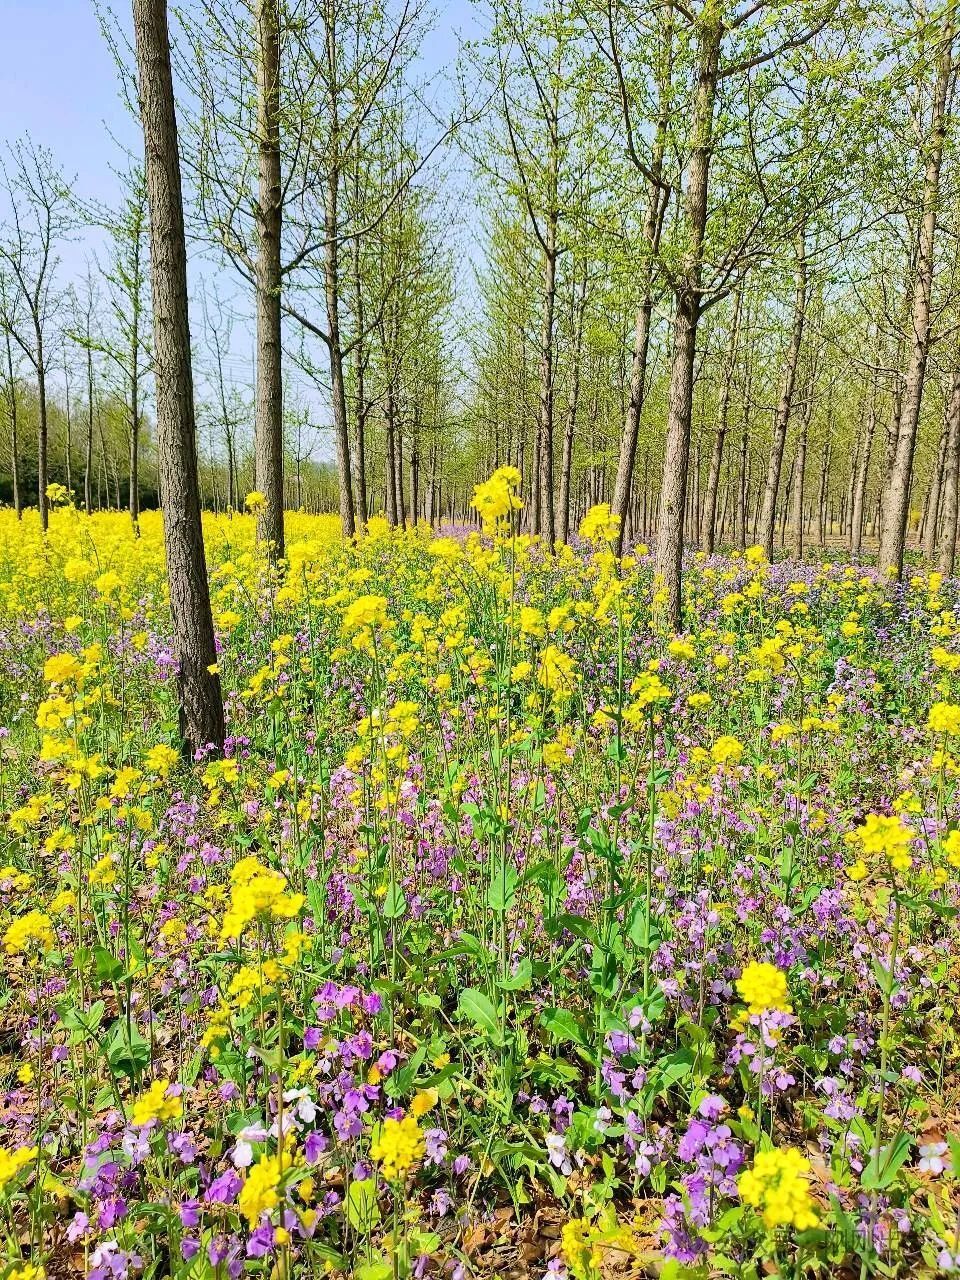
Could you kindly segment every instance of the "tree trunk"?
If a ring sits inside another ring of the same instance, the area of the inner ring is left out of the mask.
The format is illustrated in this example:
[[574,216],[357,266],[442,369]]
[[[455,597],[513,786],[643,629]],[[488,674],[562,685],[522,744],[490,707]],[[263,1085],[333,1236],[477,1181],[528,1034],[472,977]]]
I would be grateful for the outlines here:
[[922,548],[924,557],[928,564],[932,564],[939,541],[938,537],[941,491],[946,454],[949,446],[948,438],[950,429],[949,419],[952,404],[948,403],[947,421],[940,436],[937,454],[928,492],[922,539]]
[[366,364],[366,343],[364,337],[364,298],[360,277],[360,238],[355,236],[353,242],[354,301],[357,333],[354,354],[356,389],[354,476],[356,498],[356,515],[360,524],[365,525],[369,515],[369,508],[366,478],[366,445],[365,430],[367,413],[365,380]]
[[781,473],[805,322],[807,297],[807,264],[803,230],[800,231],[795,278],[795,300],[790,342],[788,347],[780,396],[776,412],[761,513],[758,539],[768,557],[772,556],[775,525]]
[[861,453],[853,492],[850,531],[850,546],[851,558],[859,557],[862,541],[866,490],[874,438],[878,419],[877,408],[877,376],[875,372],[871,382],[870,401],[864,443]]
[[393,383],[388,381],[385,394],[386,452],[386,496],[385,494],[387,520],[393,526],[397,525],[399,508],[397,499],[396,476],[396,434]]
[[559,539],[565,543],[569,541],[571,518],[571,478],[574,436],[579,403],[584,314],[586,303],[586,279],[578,302],[576,296],[576,284],[574,282],[572,304],[574,340],[571,356],[571,373],[563,445],[559,500],[559,514],[560,518]]
[[[636,452],[646,386],[646,374],[649,352],[651,321],[654,303],[653,287],[655,262],[659,247],[666,204],[669,198],[669,190],[661,182],[669,121],[669,91],[661,81],[660,106],[653,144],[642,235],[645,248],[641,272],[640,304],[636,312],[628,401],[619,453],[611,507],[612,513],[621,517],[616,544],[617,553],[622,555],[626,533],[626,518],[632,494]],[[670,68],[672,55],[672,31],[667,23],[664,66]]]
[[690,447],[690,417],[693,389],[698,304],[694,296],[686,293],[677,298],[674,322],[666,445],[658,515],[655,578],[657,588],[666,592],[666,615],[676,631],[681,624],[681,580],[685,505]]
[[800,560],[803,554],[804,520],[803,504],[805,484],[809,418],[805,413],[797,444],[793,476],[794,494],[792,523],[793,543],[792,552],[795,559]]
[[681,625],[681,582],[683,547],[683,526],[689,457],[697,327],[701,308],[700,293],[714,115],[720,48],[723,30],[717,12],[708,8],[702,12],[698,44],[698,78],[691,131],[693,143],[683,210],[687,245],[682,280],[676,294],[668,413],[663,475],[659,504],[657,542],[654,571],[657,588],[665,592],[666,617],[676,630]]
[[88,344],[87,349],[87,425],[84,470],[84,502],[86,514],[90,515],[92,511],[93,444],[94,440],[94,388],[92,347]]
[[19,407],[13,359],[11,333],[7,330],[5,338],[7,361],[8,389],[8,405],[10,421],[11,473],[14,506],[18,520],[22,518],[23,506],[22,494],[20,484],[18,426],[18,411]]
[[225,735],[224,716],[205,563],[198,480],[182,196],[167,19],[166,0],[133,0],[133,16],[149,207],[154,334],[158,467],[164,518],[164,536],[169,587],[173,649],[177,663],[180,728],[185,753],[190,756],[209,744],[222,750]]
[[68,362],[64,353],[65,405],[65,430],[66,434],[65,447],[65,481],[67,490],[72,495],[72,405],[71,386]]
[[903,396],[897,421],[890,472],[883,500],[878,568],[882,577],[899,580],[902,574],[905,538],[913,476],[913,466],[930,337],[930,313],[934,248],[946,127],[946,101],[952,77],[954,32],[952,7],[948,7],[941,38],[942,44],[932,108],[923,187],[923,210],[917,245],[916,270],[913,283],[908,361],[903,386]]
[[741,309],[742,289],[738,289],[735,298],[729,346],[717,429],[715,433],[705,499],[704,526],[704,549],[707,555],[713,555],[715,541],[717,504],[725,438],[728,430],[729,412]]
[[818,523],[818,544],[821,548],[826,546],[828,534],[832,531],[827,524],[828,496],[828,482],[832,464],[832,441],[828,438],[825,444],[821,468],[817,507]]
[[942,574],[953,575],[955,565],[958,513],[958,492],[960,488],[960,367],[954,372],[947,414],[947,442],[945,454],[945,474],[943,492],[943,510],[939,542],[937,548],[937,568]]
[[403,438],[398,421],[395,439],[395,473],[394,477],[396,493],[397,517],[400,528],[406,528],[406,508],[403,477]]
[[543,308],[540,338],[540,377],[538,423],[539,459],[539,511],[541,532],[549,548],[553,548],[556,537],[553,464],[554,370],[554,321],[556,296],[557,232],[557,218],[555,212],[551,210],[546,229],[543,268]]
[[353,537],[356,531],[351,474],[351,454],[345,392],[339,308],[340,293],[338,249],[338,177],[332,169],[327,180],[325,215],[326,243],[324,253],[324,276],[327,319],[327,334],[331,382],[331,394],[339,489],[339,505],[343,537]]
[[41,528],[46,533],[49,523],[49,505],[47,496],[48,474],[48,416],[45,353],[41,329],[38,324],[36,328],[36,367],[38,402],[38,494]]
[[257,513],[257,534],[272,561],[284,556],[283,404],[281,326],[281,254],[282,208],[280,140],[280,41],[278,0],[257,0],[256,18],[257,134],[259,164],[256,215],[255,303],[256,315],[256,374],[254,440],[255,487],[267,500]]
[[416,444],[412,445],[409,463],[411,504],[410,513],[412,527],[416,527],[419,518],[420,490],[420,459]]

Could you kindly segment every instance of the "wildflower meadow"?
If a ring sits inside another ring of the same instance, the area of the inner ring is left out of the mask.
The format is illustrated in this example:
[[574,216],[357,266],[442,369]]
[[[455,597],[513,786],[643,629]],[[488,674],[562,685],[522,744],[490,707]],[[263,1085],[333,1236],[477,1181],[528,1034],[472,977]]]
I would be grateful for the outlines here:
[[690,557],[684,578],[686,633],[668,627],[646,547],[615,555],[616,520],[603,505],[589,511],[573,544],[552,550],[517,529],[516,472],[504,468],[475,491],[482,530],[393,529],[376,517],[352,540],[334,517],[288,514],[286,560],[271,566],[248,514],[203,517],[227,736],[224,754],[180,755],[160,515],[86,514],[61,506],[43,536],[37,513],[0,512],[0,938],[2,945],[0,1228],[4,1280],[83,1275],[95,1280],[476,1277],[936,1276],[960,1269],[958,998],[960,994],[960,587],[927,571],[894,590],[852,563],[770,563],[762,551]]

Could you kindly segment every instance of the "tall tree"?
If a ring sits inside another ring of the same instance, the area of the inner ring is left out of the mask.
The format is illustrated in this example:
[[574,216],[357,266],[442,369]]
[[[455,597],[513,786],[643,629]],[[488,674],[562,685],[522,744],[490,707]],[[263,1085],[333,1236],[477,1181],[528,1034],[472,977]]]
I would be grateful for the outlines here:
[[[930,348],[931,306],[935,246],[940,199],[941,173],[948,128],[948,97],[954,74],[954,48],[956,36],[955,4],[949,0],[936,33],[936,70],[922,146],[924,161],[909,326],[907,334],[907,358],[899,406],[892,435],[892,450],[883,497],[878,566],[882,575],[898,580],[902,574],[907,523],[926,367]],[[927,41],[921,38],[921,50]]]
[[0,261],[5,263],[17,297],[0,322],[25,355],[36,377],[38,404],[38,503],[43,531],[48,528],[48,474],[49,428],[48,377],[52,364],[63,298],[57,283],[60,245],[70,231],[68,187],[50,152],[25,139],[12,144],[2,170],[9,207],[8,235],[0,237]]
[[177,661],[181,736],[185,751],[192,754],[210,744],[222,750],[225,733],[223,702],[218,672],[201,522],[187,287],[187,266],[177,128],[171,65],[166,0],[132,0],[149,211],[159,470],[174,650]]

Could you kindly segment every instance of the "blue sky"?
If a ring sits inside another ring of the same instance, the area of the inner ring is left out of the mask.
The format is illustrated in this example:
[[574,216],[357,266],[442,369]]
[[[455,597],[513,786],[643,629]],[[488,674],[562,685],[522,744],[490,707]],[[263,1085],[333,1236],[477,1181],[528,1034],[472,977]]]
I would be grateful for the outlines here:
[[[0,69],[0,119],[5,139],[29,133],[37,143],[49,147],[69,175],[76,174],[78,191],[89,198],[109,199],[117,189],[109,165],[118,161],[118,150],[107,129],[127,145],[136,141],[136,125],[125,110],[117,91],[117,76],[110,51],[102,37],[92,0],[0,0],[0,16],[4,39],[4,55]],[[119,11],[126,16],[126,2]]]
[[[139,153],[138,123],[130,116],[120,96],[114,60],[101,32],[94,0],[0,0],[0,28],[3,32],[3,57],[0,61],[0,139],[11,140],[25,134],[50,149],[68,177],[75,178],[76,191],[84,200],[112,203],[117,199],[117,182],[110,166],[122,166],[122,145]],[[425,43],[420,56],[426,75],[452,71],[457,57],[458,33],[475,33],[475,12],[469,0],[438,0],[434,33]],[[90,239],[81,237],[61,249],[61,276],[64,284],[81,275],[92,246]],[[252,375],[250,334],[242,324],[235,329],[233,368],[238,381],[249,383]],[[194,301],[213,275],[211,268],[194,260],[191,270],[191,291]],[[217,285],[225,299],[237,296],[238,280],[227,271]],[[129,22],[130,0],[112,0],[112,8],[123,25]]]

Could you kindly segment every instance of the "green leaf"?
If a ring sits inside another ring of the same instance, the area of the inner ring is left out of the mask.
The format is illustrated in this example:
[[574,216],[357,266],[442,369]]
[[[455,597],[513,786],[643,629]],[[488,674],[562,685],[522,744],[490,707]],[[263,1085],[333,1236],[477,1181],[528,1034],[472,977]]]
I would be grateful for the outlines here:
[[95,946],[93,950],[93,956],[95,972],[98,979],[104,982],[117,982],[123,974],[123,964],[108,950],[102,946]]
[[496,1011],[492,1002],[487,995],[477,989],[467,988],[461,991],[458,1001],[458,1009],[461,1016],[471,1021],[487,1034],[493,1037],[498,1034],[498,1024]]
[[519,882],[519,876],[513,861],[497,862],[492,865],[487,897],[487,905],[495,914],[503,914],[512,906],[515,899]]
[[533,977],[533,970],[532,963],[529,957],[523,957],[520,961],[515,972],[511,977],[498,982],[498,986],[505,991],[513,991],[524,990],[531,986]]
[[385,919],[399,919],[406,913],[407,905],[405,897],[401,887],[395,881],[391,881],[383,904],[382,913]]
[[913,1140],[908,1134],[900,1133],[895,1139],[870,1160],[863,1172],[861,1183],[866,1190],[882,1190],[893,1182],[909,1155]]
[[124,1022],[118,1020],[114,1025],[113,1031],[106,1048],[106,1056],[113,1070],[127,1075],[133,1082],[145,1072],[150,1062],[150,1046],[135,1025],[131,1026],[129,1037]]
[[642,898],[635,903],[628,916],[626,928],[626,934],[635,947],[642,951],[652,950],[659,944],[661,936],[653,918],[648,922],[646,914],[645,900]]
[[582,1030],[579,1021],[573,1013],[566,1009],[555,1007],[547,1007],[541,1016],[541,1022],[554,1038],[560,1041],[570,1041],[582,1046],[587,1047],[589,1043]]
[[371,1262],[363,1262],[352,1272],[356,1280],[392,1280],[393,1274],[393,1263],[381,1257],[379,1261]]
[[376,1182],[375,1178],[368,1178],[361,1181],[351,1181],[347,1197],[346,1214],[349,1224],[358,1232],[369,1233],[380,1220]]

